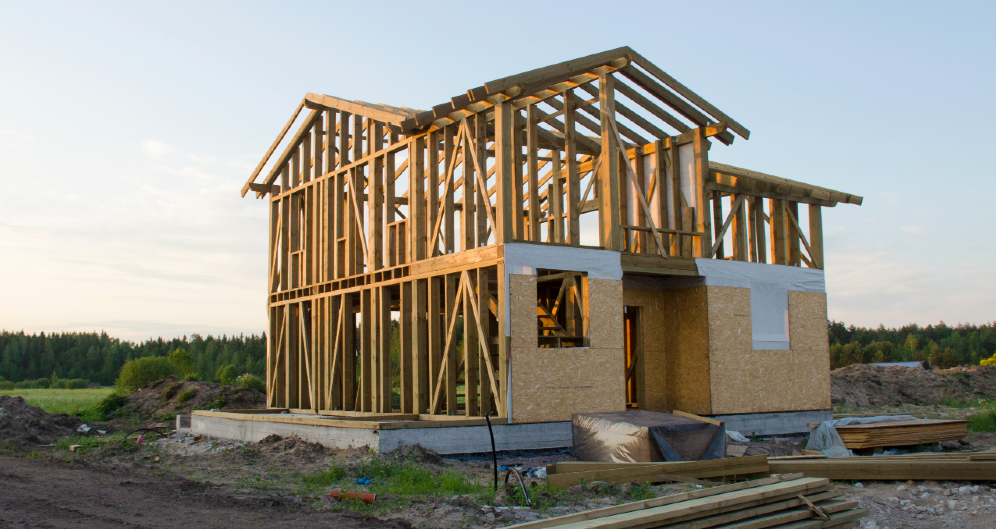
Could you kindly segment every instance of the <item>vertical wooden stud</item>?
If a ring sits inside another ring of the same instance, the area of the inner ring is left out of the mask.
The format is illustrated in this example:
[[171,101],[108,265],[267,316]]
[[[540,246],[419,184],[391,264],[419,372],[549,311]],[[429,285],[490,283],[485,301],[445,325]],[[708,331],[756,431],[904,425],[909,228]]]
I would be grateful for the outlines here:
[[815,266],[819,269],[824,269],[823,236],[821,205],[811,204],[809,206],[810,231],[809,244],[814,261]]
[[616,118],[614,91],[615,79],[611,73],[600,73],[599,78],[599,86],[601,141],[603,161],[600,182],[601,186],[600,199],[600,235],[602,247],[609,250],[624,251],[624,245],[620,213],[621,201],[620,192],[620,154],[611,124]]

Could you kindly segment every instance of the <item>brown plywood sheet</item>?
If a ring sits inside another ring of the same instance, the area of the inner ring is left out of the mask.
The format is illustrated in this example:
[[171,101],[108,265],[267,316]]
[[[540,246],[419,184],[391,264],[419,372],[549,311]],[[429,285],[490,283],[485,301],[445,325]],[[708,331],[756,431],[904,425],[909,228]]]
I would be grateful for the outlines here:
[[828,350],[820,349],[795,351],[793,371],[795,385],[799,388],[795,396],[796,410],[818,410],[831,408],[831,389],[829,355]]
[[711,390],[710,386],[707,293],[707,287],[701,286],[690,288],[664,291],[664,309],[666,349],[666,400],[669,408],[697,414],[711,414]]
[[671,411],[667,402],[666,359],[666,334],[664,330],[663,291],[626,289],[623,292],[624,306],[640,307],[639,330],[641,345],[641,361],[637,367],[638,387],[637,395],[639,408],[644,410],[659,411]]
[[752,336],[751,311],[750,288],[707,286],[709,339],[709,345],[712,350],[753,350]]
[[618,280],[591,279],[588,280],[589,298],[589,338],[591,348],[600,349],[621,349],[624,344],[623,313],[623,294],[622,281]]
[[537,348],[538,344],[537,291],[537,278],[533,275],[510,274],[509,278],[510,316],[511,320],[510,327],[511,349],[527,348]]
[[827,298],[825,293],[789,291],[789,323],[790,343],[791,349],[799,351],[813,349],[829,350],[827,310]]
[[511,354],[512,420],[519,423],[538,422],[569,421],[573,413],[620,411],[625,410],[624,377],[624,358],[622,349],[567,348],[557,349],[536,348],[532,349],[512,349]]

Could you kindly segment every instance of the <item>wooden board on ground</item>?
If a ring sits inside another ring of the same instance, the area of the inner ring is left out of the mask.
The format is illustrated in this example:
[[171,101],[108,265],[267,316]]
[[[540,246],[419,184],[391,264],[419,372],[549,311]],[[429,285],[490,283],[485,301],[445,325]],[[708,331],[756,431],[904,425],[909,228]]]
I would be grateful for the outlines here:
[[836,480],[951,480],[996,481],[996,469],[995,460],[979,461],[957,460],[939,460],[915,458],[889,459],[896,456],[886,456],[885,458],[869,457],[833,458],[805,460],[769,460],[770,472],[801,472],[807,476],[820,477]]
[[936,420],[919,419],[911,420],[889,421],[836,427],[838,433],[847,448],[852,449],[893,446],[904,446],[935,443],[945,441],[962,439],[968,434],[967,427],[968,421],[960,420]]
[[558,487],[569,487],[577,484],[598,481],[609,483],[628,483],[632,481],[647,482],[659,482],[670,481],[669,476],[676,476],[699,479],[735,476],[746,476],[769,472],[766,455],[747,457],[685,462],[645,463],[560,462],[555,464],[554,473],[549,474],[546,480],[547,484]]

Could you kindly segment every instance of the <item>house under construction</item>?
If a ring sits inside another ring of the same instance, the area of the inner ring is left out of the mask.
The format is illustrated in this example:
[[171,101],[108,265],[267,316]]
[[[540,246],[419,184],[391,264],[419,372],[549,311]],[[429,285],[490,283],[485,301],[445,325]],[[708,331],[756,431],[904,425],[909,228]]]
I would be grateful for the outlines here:
[[642,409],[724,417],[731,428],[781,433],[830,416],[830,395],[822,208],[861,203],[860,197],[710,160],[710,151],[749,137],[749,130],[631,49],[625,47],[491,81],[424,111],[307,93],[242,190],[269,203],[267,413],[302,425],[378,425],[387,431],[481,424],[487,414],[496,426],[566,424],[574,413]]

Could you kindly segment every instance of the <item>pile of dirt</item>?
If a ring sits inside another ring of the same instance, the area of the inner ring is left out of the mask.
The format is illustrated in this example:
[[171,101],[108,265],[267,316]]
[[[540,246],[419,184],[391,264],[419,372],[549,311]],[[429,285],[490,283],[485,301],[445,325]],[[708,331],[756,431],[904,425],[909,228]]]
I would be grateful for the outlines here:
[[271,434],[259,441],[255,447],[258,452],[282,458],[301,459],[310,460],[332,456],[336,451],[321,444],[306,441],[295,435],[283,438],[275,434]]
[[866,364],[854,364],[831,372],[831,395],[833,403],[851,407],[896,406],[904,404],[925,405],[939,404],[944,399],[955,399],[965,401],[984,398],[996,399],[996,366],[959,367],[941,370],[931,370],[894,366],[878,366]]
[[41,409],[27,404],[21,396],[0,396],[0,444],[6,445],[6,449],[17,450],[22,450],[32,445],[46,444],[63,437],[77,433],[76,429],[81,423],[80,419],[64,414],[49,414]]
[[194,409],[261,409],[266,407],[266,395],[254,389],[197,381],[185,381],[172,377],[151,384],[126,397],[126,402],[122,407],[126,414],[135,415],[148,420],[169,420],[177,414],[188,414]]

